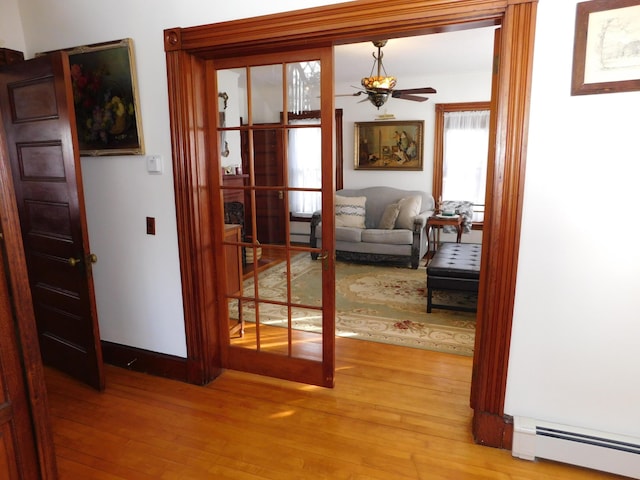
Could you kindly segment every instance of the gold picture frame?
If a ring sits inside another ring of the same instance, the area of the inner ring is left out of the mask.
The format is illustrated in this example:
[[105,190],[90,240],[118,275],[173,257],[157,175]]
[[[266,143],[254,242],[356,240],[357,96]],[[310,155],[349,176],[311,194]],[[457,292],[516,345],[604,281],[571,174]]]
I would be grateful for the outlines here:
[[355,170],[423,170],[423,149],[424,121],[420,120],[411,121],[355,122]]
[[594,0],[577,4],[571,94],[577,95],[622,92],[640,90],[640,0]]
[[144,147],[132,40],[128,38],[113,41],[63,49],[68,55],[70,68],[77,130],[80,154],[85,156],[144,155]]

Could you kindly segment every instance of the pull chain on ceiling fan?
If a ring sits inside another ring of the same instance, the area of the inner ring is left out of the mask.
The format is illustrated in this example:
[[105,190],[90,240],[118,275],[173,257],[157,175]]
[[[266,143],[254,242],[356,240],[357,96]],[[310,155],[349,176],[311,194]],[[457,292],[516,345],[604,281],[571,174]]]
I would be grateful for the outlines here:
[[[374,61],[370,75],[361,79],[361,84],[365,89],[349,95],[352,96],[358,96],[365,93],[367,97],[364,101],[368,100],[379,109],[390,97],[413,101],[423,102],[429,99],[415,94],[433,93],[437,93],[435,89],[428,87],[409,89],[394,90],[396,83],[396,77],[388,75],[382,61],[383,55],[382,49],[386,44],[388,40],[372,41],[372,43],[378,49],[378,53],[373,52]],[[373,75],[375,71],[378,75]]]

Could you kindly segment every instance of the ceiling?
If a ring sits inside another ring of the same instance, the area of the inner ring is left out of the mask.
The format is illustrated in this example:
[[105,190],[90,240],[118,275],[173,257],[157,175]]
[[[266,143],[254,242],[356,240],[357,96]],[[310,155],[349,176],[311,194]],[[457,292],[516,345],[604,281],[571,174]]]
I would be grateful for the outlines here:
[[[466,73],[491,70],[493,55],[494,27],[482,28],[434,34],[423,36],[390,39],[382,50],[384,66],[388,75],[395,76],[398,82],[396,88],[412,88],[428,86],[429,76],[434,75]],[[370,75],[374,60],[372,53],[378,49],[370,42],[335,46],[335,79],[338,84],[344,83],[359,87],[361,78]],[[401,82],[403,78],[424,78],[425,85],[405,85]]]

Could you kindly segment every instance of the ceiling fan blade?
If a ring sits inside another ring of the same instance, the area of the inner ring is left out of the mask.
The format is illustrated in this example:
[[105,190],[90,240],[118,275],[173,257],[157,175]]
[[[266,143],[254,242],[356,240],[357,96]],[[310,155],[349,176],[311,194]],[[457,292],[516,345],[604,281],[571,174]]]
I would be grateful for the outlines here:
[[335,94],[335,97],[341,97],[354,96],[358,96],[364,93],[363,91],[358,91],[358,92],[347,94]]
[[428,87],[421,87],[423,88],[406,89],[402,89],[394,90],[394,93],[397,92],[412,94],[438,93],[437,92],[434,88]]
[[404,92],[406,91],[395,91],[392,93],[392,97],[395,98],[414,101],[423,102],[428,100],[428,97],[423,97],[415,95],[411,95]]
[[410,100],[413,102],[425,102],[430,99],[428,98],[430,97],[419,97],[415,95],[400,95],[399,97],[395,97],[401,100]]

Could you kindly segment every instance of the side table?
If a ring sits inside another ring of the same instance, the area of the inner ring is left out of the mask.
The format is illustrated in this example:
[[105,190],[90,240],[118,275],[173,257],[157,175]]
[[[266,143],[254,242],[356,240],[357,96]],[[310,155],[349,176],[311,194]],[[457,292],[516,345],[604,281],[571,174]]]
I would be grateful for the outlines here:
[[456,242],[460,244],[463,230],[462,226],[463,220],[462,215],[445,216],[437,214],[428,218],[427,221],[427,239],[428,243],[427,254],[429,259],[432,255],[431,248],[431,230],[436,229],[434,236],[434,245],[433,254],[436,251],[440,242],[440,229],[444,226],[454,226],[457,231],[457,237]]

